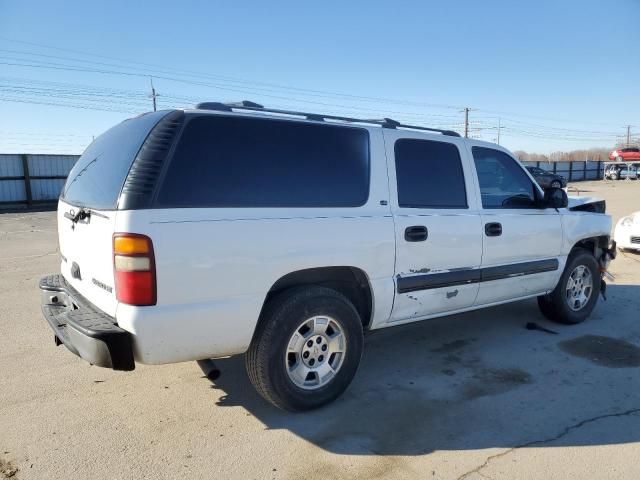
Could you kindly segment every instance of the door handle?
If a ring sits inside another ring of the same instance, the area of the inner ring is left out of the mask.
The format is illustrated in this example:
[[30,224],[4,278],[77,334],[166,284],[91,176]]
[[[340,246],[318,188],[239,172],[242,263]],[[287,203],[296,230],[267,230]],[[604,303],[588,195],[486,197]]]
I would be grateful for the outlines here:
[[423,226],[410,226],[405,229],[404,237],[407,242],[416,242],[423,241],[427,240],[428,236],[428,231],[427,227]]
[[485,224],[485,232],[486,236],[492,237],[499,236],[502,234],[502,226],[501,224],[496,222],[491,222],[493,223],[489,223]]

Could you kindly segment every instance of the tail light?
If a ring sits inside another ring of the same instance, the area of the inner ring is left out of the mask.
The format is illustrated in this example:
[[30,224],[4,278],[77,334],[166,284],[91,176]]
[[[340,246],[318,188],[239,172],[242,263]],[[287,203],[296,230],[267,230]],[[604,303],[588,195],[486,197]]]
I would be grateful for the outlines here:
[[156,276],[152,240],[145,235],[125,233],[115,233],[113,239],[113,259],[116,294],[116,298],[123,303],[138,306],[148,306],[156,304]]

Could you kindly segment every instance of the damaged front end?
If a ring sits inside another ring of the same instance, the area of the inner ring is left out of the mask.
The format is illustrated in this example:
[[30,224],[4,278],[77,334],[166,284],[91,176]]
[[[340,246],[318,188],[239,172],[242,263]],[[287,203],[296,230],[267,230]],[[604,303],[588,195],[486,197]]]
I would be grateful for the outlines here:
[[600,199],[592,197],[569,197],[568,202],[568,207],[570,211],[579,212],[584,212],[604,214],[606,211],[606,204],[605,200]]
[[600,248],[599,250],[598,263],[601,275],[601,287],[600,292],[604,300],[606,301],[606,293],[607,285],[605,278],[613,282],[615,278],[608,270],[611,261],[616,258],[617,252],[616,244],[615,240],[611,240],[606,246],[605,248]]

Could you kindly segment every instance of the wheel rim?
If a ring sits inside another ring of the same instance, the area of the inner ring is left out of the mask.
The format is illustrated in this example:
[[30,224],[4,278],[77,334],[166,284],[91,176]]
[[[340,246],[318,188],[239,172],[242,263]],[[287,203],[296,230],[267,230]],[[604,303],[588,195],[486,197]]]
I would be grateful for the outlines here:
[[569,275],[566,287],[566,300],[569,308],[575,311],[583,309],[590,299],[593,291],[593,278],[590,270],[585,265],[578,265]]
[[559,188],[561,185],[561,183],[557,181],[553,181],[551,184],[552,188],[553,187]]
[[302,322],[290,337],[285,354],[285,366],[289,379],[297,386],[306,390],[313,390],[323,387],[333,379],[343,365],[346,351],[346,338],[343,328],[337,320],[327,316],[315,316]]

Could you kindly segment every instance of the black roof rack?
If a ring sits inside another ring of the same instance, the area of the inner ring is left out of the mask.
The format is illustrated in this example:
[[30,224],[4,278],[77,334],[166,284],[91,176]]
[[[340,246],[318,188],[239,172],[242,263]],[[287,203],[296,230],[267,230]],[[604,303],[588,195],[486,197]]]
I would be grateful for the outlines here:
[[403,124],[395,120],[389,118],[377,119],[361,119],[348,117],[311,113],[287,110],[267,108],[254,102],[244,100],[240,102],[227,103],[217,102],[206,102],[198,103],[194,108],[202,110],[209,110],[230,112],[235,110],[254,111],[279,114],[289,115],[302,117],[308,120],[319,121],[334,120],[352,123],[362,123],[379,125],[384,128],[396,129],[402,128],[434,132],[449,136],[461,137],[456,131]]

